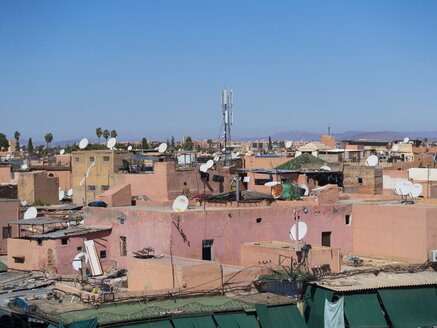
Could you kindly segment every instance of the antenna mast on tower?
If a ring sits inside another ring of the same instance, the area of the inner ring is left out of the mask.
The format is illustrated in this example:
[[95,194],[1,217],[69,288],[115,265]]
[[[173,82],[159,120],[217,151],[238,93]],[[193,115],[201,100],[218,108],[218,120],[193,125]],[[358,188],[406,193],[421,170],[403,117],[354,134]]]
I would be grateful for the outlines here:
[[231,141],[231,127],[233,123],[233,100],[234,94],[232,88],[228,95],[226,87],[222,92],[222,110],[223,116],[224,138],[224,151],[225,157],[224,162],[225,166],[230,164],[229,156],[230,152],[227,148]]

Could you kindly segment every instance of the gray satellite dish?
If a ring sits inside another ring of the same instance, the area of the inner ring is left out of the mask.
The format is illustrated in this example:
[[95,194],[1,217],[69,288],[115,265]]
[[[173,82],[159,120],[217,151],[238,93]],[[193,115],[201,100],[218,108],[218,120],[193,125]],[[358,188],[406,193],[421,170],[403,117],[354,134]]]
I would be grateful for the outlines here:
[[204,173],[206,173],[208,169],[207,165],[206,164],[202,164],[202,166],[201,164],[199,170]]
[[399,151],[399,145],[395,144],[392,146],[392,151],[395,152]]
[[[299,241],[303,239],[306,235],[308,231],[308,228],[306,223],[304,222],[298,222],[299,226],[299,230],[298,235],[299,233],[298,239]],[[293,224],[293,225],[290,230],[289,233],[290,238],[294,241],[296,241],[296,224]]]
[[74,258],[72,262],[72,266],[75,271],[80,271],[82,268],[82,258],[85,257],[85,262],[86,264],[89,260],[88,255],[84,252],[80,252],[82,253],[78,253]]
[[208,160],[206,163],[207,168],[209,169],[213,167],[214,163],[214,161],[212,160]]
[[404,143],[407,143],[411,140],[407,137],[405,137],[403,140]]
[[59,201],[62,201],[63,200],[65,196],[65,192],[62,190],[60,190],[58,195],[59,197]]
[[365,164],[367,165],[365,166],[369,166],[373,167],[377,165],[379,161],[378,157],[374,155],[369,156],[366,160]]
[[111,138],[107,141],[107,145],[106,145],[108,149],[110,149],[114,148],[114,147],[116,144],[116,138]]
[[83,140],[82,138],[79,144],[79,148],[81,149],[85,149],[88,146],[89,142],[87,138],[83,138]]
[[187,197],[183,195],[179,196],[174,200],[174,201],[172,206],[174,211],[179,212],[183,212],[187,210],[189,203],[189,201]]
[[35,207],[32,207],[28,208],[24,214],[23,219],[25,220],[29,219],[33,219],[37,217],[37,209]]
[[304,196],[308,196],[309,194],[309,189],[307,185],[305,184],[300,184],[299,187],[305,190],[304,195]]
[[161,143],[158,148],[158,152],[160,153],[164,153],[167,149],[167,147],[168,147],[166,143]]
[[26,164],[22,164],[20,168],[22,169],[20,170],[27,170],[28,169],[28,165]]
[[71,188],[67,191],[67,194],[70,198],[73,194],[73,189]]
[[423,186],[420,184],[414,184],[411,186],[410,195],[411,197],[416,198],[420,196],[423,190]]
[[60,151],[60,155],[64,155],[65,151],[65,149],[61,149]]
[[132,146],[130,146],[132,145],[128,146],[127,150],[130,151],[132,150]]
[[282,183],[278,182],[279,181],[271,181],[266,183],[265,182],[264,186],[271,187],[275,186]]
[[285,146],[287,149],[292,147],[293,143],[293,141],[286,141],[285,144]]

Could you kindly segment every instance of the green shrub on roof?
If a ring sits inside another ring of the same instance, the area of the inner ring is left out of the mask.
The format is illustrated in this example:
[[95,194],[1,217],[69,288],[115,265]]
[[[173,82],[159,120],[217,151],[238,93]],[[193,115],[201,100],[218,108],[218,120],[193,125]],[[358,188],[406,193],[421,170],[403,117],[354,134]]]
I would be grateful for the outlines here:
[[325,162],[319,158],[307,153],[306,153],[294,158],[287,162],[277,167],[276,168],[276,169],[283,170],[295,170],[302,169],[302,167],[306,164],[310,164],[323,165]]

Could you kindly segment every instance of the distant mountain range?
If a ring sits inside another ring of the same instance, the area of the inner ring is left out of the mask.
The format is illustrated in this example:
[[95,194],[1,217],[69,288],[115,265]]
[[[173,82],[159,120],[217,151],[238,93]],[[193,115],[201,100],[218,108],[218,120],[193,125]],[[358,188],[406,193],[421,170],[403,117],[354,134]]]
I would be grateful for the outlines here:
[[[401,140],[408,136],[411,139],[417,139],[422,140],[426,138],[430,141],[437,140],[437,131],[406,132],[392,131],[377,131],[373,132],[361,131],[349,131],[341,133],[333,133],[337,141],[348,140],[361,140],[384,141]],[[270,137],[274,140],[303,140],[308,141],[319,140],[322,133],[318,133],[299,131],[289,131],[285,132],[274,133]],[[268,136],[263,138],[268,140]]]

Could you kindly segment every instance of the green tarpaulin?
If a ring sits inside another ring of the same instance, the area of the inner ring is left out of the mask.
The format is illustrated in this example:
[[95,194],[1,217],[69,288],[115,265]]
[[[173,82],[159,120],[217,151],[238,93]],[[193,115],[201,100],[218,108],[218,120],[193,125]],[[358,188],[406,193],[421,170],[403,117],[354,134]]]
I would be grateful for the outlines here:
[[381,328],[388,327],[376,293],[371,294],[366,294],[344,295],[344,312],[350,328],[363,328],[368,327]]
[[156,321],[154,322],[130,324],[121,326],[123,328],[173,328],[173,327],[169,320],[163,320],[161,321]]
[[309,285],[306,290],[304,302],[304,314],[305,320],[309,328],[319,328],[324,326],[324,313],[325,299],[332,302],[333,292],[329,290],[315,286]]
[[267,307],[266,305],[256,304],[256,310],[262,327],[289,328],[308,328],[304,320],[299,311],[295,305],[286,305],[271,307]]
[[202,317],[196,317],[182,318],[172,319],[175,328],[216,328],[215,322],[213,320],[211,316],[204,316]]
[[59,328],[96,328],[98,323],[97,318],[94,318],[94,319],[79,321],[74,322],[66,325],[63,325],[62,322],[59,326]]
[[412,289],[408,288],[398,289],[382,289],[378,290],[378,293],[382,299],[383,305],[394,328],[432,326],[437,325],[437,297],[435,288],[426,287],[424,288],[416,288]]
[[219,328],[259,328],[258,323],[254,315],[250,315],[243,313],[233,313],[231,314],[226,314],[214,315],[214,318],[218,324]]

